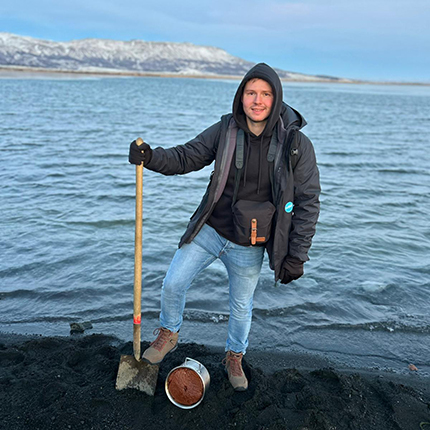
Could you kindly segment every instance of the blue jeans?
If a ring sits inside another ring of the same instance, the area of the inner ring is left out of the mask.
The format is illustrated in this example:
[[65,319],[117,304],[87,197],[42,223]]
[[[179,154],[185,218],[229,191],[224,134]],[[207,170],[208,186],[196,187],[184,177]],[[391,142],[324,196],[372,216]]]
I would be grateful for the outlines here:
[[229,303],[230,313],[228,327],[228,337],[226,343],[226,351],[230,350],[245,353],[248,345],[248,337],[251,325],[254,293],[260,274],[264,253],[264,247],[260,246],[254,247],[246,247],[235,244],[225,239],[217,233],[215,229],[205,224],[202,229],[190,244],[186,244],[177,250],[164,279],[161,294],[161,305],[160,322],[161,326],[175,332],[179,331],[183,321],[186,293],[195,277],[218,258],[222,261],[227,270],[229,279]]

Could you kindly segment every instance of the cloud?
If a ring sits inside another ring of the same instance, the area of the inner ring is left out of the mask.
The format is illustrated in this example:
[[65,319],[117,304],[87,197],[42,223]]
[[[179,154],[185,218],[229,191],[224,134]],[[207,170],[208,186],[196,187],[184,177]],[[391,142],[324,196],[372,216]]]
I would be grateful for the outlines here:
[[194,0],[165,0],[159,2],[132,0],[74,0],[73,2],[61,0],[19,0],[1,3],[0,15],[33,23],[53,27],[62,28],[65,34],[74,29],[94,32],[103,30],[108,34],[129,34],[132,38],[147,34],[157,35],[164,40],[177,40],[185,37],[205,39],[217,37],[221,40],[231,37],[248,40],[249,44],[258,43],[259,37],[277,37],[312,38],[313,35],[329,39],[332,43],[341,44],[344,36],[360,34],[365,40],[368,36],[376,35],[385,37],[398,35],[429,38],[427,25],[430,9],[430,2],[422,0],[408,1],[399,0],[349,1],[339,0],[313,1],[281,1],[269,0],[264,3],[254,0],[219,0],[215,2],[205,2]]
[[[399,57],[409,64],[411,73],[428,64],[428,47],[430,43],[430,32],[427,25],[430,14],[430,2],[426,0],[324,0],[283,1],[279,0],[268,0],[264,3],[256,0],[218,0],[214,2],[204,2],[200,0],[164,0],[159,2],[136,0],[76,0],[72,2],[63,0],[17,0],[13,2],[7,0],[0,3],[0,28],[26,35],[57,40],[68,40],[86,37],[95,37],[125,40],[135,39],[184,42],[221,47],[232,54],[253,61],[265,61],[269,59],[274,66],[292,70],[296,67],[305,67],[296,71],[310,72],[309,68],[318,69],[322,64],[327,66],[323,73],[338,75],[344,73],[343,63],[350,65],[347,70],[365,68],[371,71],[376,59],[381,65],[387,57],[387,66],[393,74],[392,66]],[[423,69],[422,75],[428,75]]]

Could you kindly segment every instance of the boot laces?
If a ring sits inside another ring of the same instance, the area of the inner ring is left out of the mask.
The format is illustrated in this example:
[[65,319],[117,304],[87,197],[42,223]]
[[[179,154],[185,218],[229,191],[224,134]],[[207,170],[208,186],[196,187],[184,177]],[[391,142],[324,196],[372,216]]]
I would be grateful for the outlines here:
[[223,361],[222,363],[227,366],[232,376],[243,376],[243,371],[241,363],[243,355],[242,353],[236,353],[229,351],[226,357]]
[[153,334],[158,336],[157,337],[151,344],[151,347],[155,348],[156,350],[161,351],[168,341],[169,341],[171,332],[169,330],[161,328],[158,328],[154,330]]

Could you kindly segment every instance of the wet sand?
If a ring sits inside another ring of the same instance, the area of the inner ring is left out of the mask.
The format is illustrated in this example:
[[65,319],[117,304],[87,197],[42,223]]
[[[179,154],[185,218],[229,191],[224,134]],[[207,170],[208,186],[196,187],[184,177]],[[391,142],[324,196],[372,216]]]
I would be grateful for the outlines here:
[[[134,390],[115,391],[115,384],[120,354],[132,354],[132,344],[104,335],[81,335],[66,337],[28,337],[0,333],[0,428],[13,430],[28,429],[159,429],[271,429],[318,430],[339,429],[388,430],[392,429],[430,430],[430,390],[428,378],[421,378],[417,371],[406,375],[333,368],[330,363],[318,357],[296,354],[271,354],[249,351],[245,358],[245,370],[251,382],[246,392],[234,392],[230,386],[221,364],[224,354],[222,350],[211,349],[195,344],[181,344],[176,352],[166,357],[161,366],[154,398]],[[210,373],[211,381],[203,402],[194,409],[184,410],[172,405],[164,392],[164,381],[170,370],[184,362],[187,356],[200,361]],[[149,345],[143,341],[142,348]]]

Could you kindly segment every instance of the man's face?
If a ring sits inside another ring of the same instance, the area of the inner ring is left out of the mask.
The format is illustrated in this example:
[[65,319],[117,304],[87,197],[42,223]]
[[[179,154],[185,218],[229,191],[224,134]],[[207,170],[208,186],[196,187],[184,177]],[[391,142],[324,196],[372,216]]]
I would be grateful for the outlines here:
[[242,99],[243,109],[248,119],[254,122],[263,122],[269,117],[272,107],[274,96],[272,89],[269,83],[261,79],[252,79],[247,82],[243,91]]

